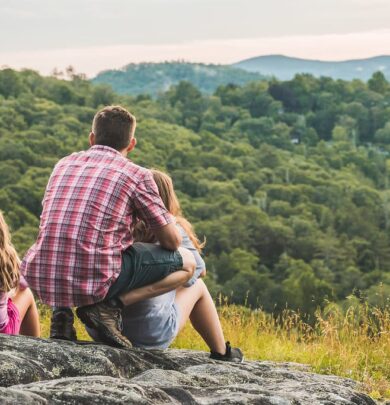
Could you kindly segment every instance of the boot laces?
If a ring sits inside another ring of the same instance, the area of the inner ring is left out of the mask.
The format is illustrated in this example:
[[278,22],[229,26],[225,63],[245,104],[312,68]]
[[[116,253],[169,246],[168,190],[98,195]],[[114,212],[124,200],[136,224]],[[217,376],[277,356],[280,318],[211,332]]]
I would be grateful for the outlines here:
[[123,327],[123,320],[121,314],[121,310],[117,309],[114,314],[114,318],[116,322],[117,327],[122,333]]

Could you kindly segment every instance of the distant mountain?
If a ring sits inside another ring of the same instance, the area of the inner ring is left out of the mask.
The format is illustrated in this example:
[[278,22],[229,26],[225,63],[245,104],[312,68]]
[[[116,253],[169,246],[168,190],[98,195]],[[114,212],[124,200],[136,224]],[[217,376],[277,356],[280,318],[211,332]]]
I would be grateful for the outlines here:
[[264,76],[255,72],[249,72],[232,66],[178,62],[166,62],[164,63],[152,63],[130,64],[118,70],[109,70],[99,73],[92,81],[95,83],[111,85],[114,91],[123,94],[150,94],[154,96],[161,92],[166,91],[169,87],[178,83],[183,80],[190,82],[203,92],[209,94],[213,93],[218,86],[231,83],[233,84],[242,85],[248,82],[263,79]]
[[99,73],[91,82],[110,85],[116,93],[137,95],[142,94],[148,94],[155,96],[183,80],[188,81],[204,93],[211,94],[221,85],[231,84],[242,85],[251,81],[261,80],[273,76],[281,80],[289,80],[299,73],[309,73],[317,77],[324,76],[345,80],[360,79],[366,81],[377,71],[382,71],[390,81],[390,56],[381,56],[365,59],[334,62],[302,59],[278,55],[267,55],[241,61],[232,65],[220,65],[179,62],[150,63],[130,64],[120,69],[107,70]]
[[232,66],[243,69],[249,72],[259,72],[267,76],[274,76],[279,79],[284,80],[292,79],[296,73],[309,73],[315,76],[326,76],[338,79],[350,80],[355,79],[368,80],[375,71],[382,71],[387,78],[390,79],[390,56],[380,56],[364,59],[350,60],[335,62],[302,59],[278,55],[269,55],[256,57],[244,60],[234,64]]

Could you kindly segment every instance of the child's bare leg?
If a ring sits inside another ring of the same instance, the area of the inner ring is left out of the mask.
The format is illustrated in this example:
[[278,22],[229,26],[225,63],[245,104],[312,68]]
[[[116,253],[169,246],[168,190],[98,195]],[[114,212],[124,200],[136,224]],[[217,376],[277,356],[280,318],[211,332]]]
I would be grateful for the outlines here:
[[216,352],[221,354],[225,354],[226,349],[224,336],[216,308],[213,300],[206,286],[202,280],[198,279],[195,284],[188,288],[178,288],[175,301],[179,308],[180,314],[180,331],[183,327],[189,318],[195,329],[201,336],[209,347],[211,351]]
[[29,336],[40,337],[40,331],[39,316],[34,297],[30,289],[26,288],[27,289],[19,289],[16,294],[12,299],[15,305],[18,309],[21,322],[20,334]]
[[182,248],[178,248],[183,260],[183,268],[174,272],[158,282],[138,288],[122,294],[119,297],[124,306],[127,306],[143,300],[157,296],[173,290],[186,283],[193,275],[196,265],[194,257],[192,253],[186,249]]

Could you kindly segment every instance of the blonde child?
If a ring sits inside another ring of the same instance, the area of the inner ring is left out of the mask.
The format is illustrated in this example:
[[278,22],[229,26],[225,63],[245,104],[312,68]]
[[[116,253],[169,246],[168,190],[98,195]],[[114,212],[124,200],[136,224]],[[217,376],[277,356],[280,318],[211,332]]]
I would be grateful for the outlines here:
[[16,251],[11,242],[10,232],[1,212],[0,213],[0,333],[17,335],[18,334],[39,337],[40,331],[39,316],[32,292],[28,287],[26,282],[19,272],[20,261]]
[[[197,237],[190,222],[183,216],[178,199],[174,190],[172,180],[167,174],[157,170],[151,170],[161,198],[166,208],[176,218],[176,225],[181,233],[182,239],[181,247],[187,249],[193,254],[196,264],[194,275],[185,285],[165,294],[127,306],[123,310],[123,333],[136,347],[166,349],[185,325],[188,319],[210,348],[212,359],[233,362],[240,362],[244,359],[240,349],[230,347],[230,343],[225,341],[219,318],[212,298],[205,284],[200,278],[205,276],[206,272],[205,264],[201,256],[201,251],[204,245]],[[135,228],[134,235],[137,242],[144,242],[155,243],[156,239],[142,221]]]

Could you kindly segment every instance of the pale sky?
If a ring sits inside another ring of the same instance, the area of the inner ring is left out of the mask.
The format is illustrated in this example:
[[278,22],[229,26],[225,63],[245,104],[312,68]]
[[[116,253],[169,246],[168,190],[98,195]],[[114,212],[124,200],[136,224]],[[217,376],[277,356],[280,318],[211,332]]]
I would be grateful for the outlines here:
[[103,69],[118,68],[131,62],[175,60],[182,59],[189,61],[211,63],[231,63],[254,56],[269,54],[283,54],[311,59],[338,60],[390,54],[390,0],[60,0],[0,0],[0,66],[10,66],[16,68],[33,68],[45,74],[50,73],[54,67],[61,69],[71,64],[79,71],[91,77]]

